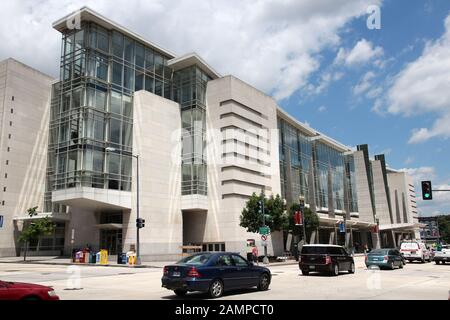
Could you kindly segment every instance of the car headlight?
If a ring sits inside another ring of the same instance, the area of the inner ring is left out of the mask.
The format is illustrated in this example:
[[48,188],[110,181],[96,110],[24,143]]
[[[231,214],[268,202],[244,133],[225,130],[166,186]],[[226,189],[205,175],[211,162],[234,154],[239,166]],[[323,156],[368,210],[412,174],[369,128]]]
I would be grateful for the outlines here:
[[48,290],[48,294],[51,298],[52,297],[56,296],[56,292],[53,290],[49,291]]

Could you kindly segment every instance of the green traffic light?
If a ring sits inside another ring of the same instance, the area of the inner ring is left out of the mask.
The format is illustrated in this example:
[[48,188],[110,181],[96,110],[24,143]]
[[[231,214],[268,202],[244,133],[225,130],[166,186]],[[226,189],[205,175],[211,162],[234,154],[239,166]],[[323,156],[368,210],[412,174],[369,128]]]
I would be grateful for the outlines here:
[[428,193],[426,193],[424,194],[425,198],[429,198],[430,196],[430,194]]

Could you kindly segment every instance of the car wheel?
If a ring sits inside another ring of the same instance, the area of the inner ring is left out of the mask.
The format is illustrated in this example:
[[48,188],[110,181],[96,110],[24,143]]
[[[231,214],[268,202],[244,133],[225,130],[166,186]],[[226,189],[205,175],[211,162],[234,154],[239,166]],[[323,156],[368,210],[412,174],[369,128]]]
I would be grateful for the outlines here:
[[182,297],[184,297],[187,293],[187,291],[185,290],[177,289],[179,290],[174,290],[174,292],[177,296]]
[[425,259],[424,256],[422,256],[421,261],[421,263],[425,263]]
[[268,290],[270,283],[270,279],[268,274],[267,273],[263,273],[259,279],[258,290],[263,291],[264,291]]
[[347,271],[351,274],[355,273],[355,266],[354,262],[352,262],[349,270]]
[[399,265],[399,268],[402,269],[404,265],[402,260]]
[[215,280],[214,280],[210,286],[209,290],[209,294],[211,297],[212,298],[217,298],[223,295],[223,284],[221,280],[217,279]]
[[392,270],[394,269],[394,263],[392,262],[391,261],[388,265],[389,269]]
[[446,264],[446,262],[444,261],[440,261],[443,263],[441,264]]
[[436,260],[435,263],[435,264],[439,265],[437,264],[440,264],[440,261]]
[[338,276],[339,274],[339,268],[338,264],[334,264],[332,267],[331,275],[334,276]]
[[302,274],[302,275],[307,276],[309,275],[309,270],[301,270]]

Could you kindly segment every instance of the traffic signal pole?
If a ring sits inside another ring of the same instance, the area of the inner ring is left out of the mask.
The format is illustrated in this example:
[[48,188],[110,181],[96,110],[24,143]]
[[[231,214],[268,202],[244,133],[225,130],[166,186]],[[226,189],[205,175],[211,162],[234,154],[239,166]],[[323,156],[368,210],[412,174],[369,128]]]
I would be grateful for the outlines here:
[[[263,218],[263,224],[264,228],[266,226],[265,219],[265,214],[264,197],[265,199],[264,188],[263,191],[261,193],[261,206]],[[269,262],[269,260],[267,256],[267,242],[265,242],[264,247],[264,255],[263,262],[264,264],[268,264]]]
[[[137,172],[136,187],[137,191],[136,192],[137,197],[136,204],[136,213],[137,221],[140,221],[139,202],[139,155],[137,155],[133,157],[135,157],[137,161],[136,174]],[[141,265],[140,250],[140,238],[139,236],[140,226],[137,226],[136,241],[136,265]]]

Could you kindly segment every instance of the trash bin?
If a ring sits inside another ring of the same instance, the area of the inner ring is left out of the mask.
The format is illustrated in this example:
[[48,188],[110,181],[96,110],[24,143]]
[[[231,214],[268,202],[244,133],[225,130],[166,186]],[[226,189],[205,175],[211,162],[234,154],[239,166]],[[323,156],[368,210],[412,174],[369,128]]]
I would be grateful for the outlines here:
[[96,254],[93,252],[92,251],[89,255],[89,263],[94,264],[96,263]]
[[127,264],[127,254],[125,253],[119,253],[118,256],[117,260],[117,264]]
[[100,263],[101,258],[101,254],[102,253],[98,252],[96,254],[96,263]]

